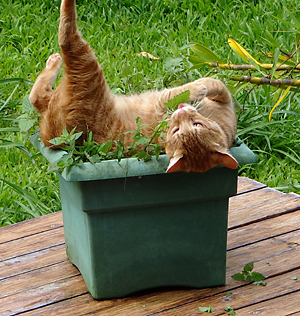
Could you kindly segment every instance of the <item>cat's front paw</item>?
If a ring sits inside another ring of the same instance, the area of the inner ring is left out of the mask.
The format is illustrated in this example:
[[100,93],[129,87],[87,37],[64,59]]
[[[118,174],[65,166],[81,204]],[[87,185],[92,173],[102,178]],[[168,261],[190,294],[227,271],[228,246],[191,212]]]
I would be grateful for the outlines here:
[[190,92],[190,102],[197,102],[201,101],[207,96],[208,90],[206,86],[199,81],[198,80],[191,83],[190,83],[188,88]]
[[59,53],[55,53],[55,54],[50,55],[46,63],[46,67],[47,69],[50,68],[58,69],[58,71],[61,67],[62,63],[62,59]]

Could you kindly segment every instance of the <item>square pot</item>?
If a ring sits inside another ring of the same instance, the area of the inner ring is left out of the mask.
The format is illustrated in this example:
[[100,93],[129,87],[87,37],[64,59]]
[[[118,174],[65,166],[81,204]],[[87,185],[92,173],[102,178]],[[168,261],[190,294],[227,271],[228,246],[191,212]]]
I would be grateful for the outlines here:
[[[153,288],[171,286],[198,288],[225,285],[226,265],[228,209],[228,198],[237,193],[237,171],[223,167],[216,167],[204,173],[185,172],[165,173],[170,159],[164,154],[158,160],[154,159],[145,163],[134,158],[122,159],[120,163],[114,160],[93,164],[87,163],[65,169],[62,174],[58,173],[62,205],[66,250],[69,259],[80,271],[92,296],[96,299],[106,299],[123,297],[137,291]],[[35,147],[51,162],[58,160],[65,152],[47,148],[39,140],[37,134],[30,138]],[[233,148],[231,152],[240,164],[256,162],[256,157],[243,143]]]

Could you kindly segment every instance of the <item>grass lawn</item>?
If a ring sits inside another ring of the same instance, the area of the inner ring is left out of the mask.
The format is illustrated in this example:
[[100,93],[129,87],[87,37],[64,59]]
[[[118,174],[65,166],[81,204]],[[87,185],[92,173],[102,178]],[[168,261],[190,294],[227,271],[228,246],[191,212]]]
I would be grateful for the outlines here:
[[[204,76],[212,76],[224,80],[244,109],[239,113],[238,134],[257,155],[259,160],[258,164],[240,167],[241,174],[281,190],[300,193],[300,146],[300,131],[299,120],[300,106],[298,90],[291,91],[279,105],[273,115],[271,123],[268,122],[268,115],[282,91],[273,87],[263,86],[255,87],[250,84],[244,87],[228,80],[230,71],[212,69],[205,66],[193,71],[186,71],[191,67],[185,55],[193,54],[187,44],[191,42],[197,42],[208,47],[224,60],[234,63],[244,63],[234,53],[227,43],[227,38],[233,38],[241,44],[257,59],[263,62],[267,60],[263,53],[274,53],[276,46],[280,47],[282,53],[291,53],[296,49],[300,33],[300,15],[296,0],[270,1],[235,1],[219,0],[197,1],[159,0],[115,1],[77,0],[77,6],[79,27],[84,37],[94,49],[102,66],[111,89],[116,93],[124,94],[179,85]],[[37,115],[22,108],[22,100],[29,92],[34,81],[43,68],[49,55],[60,51],[57,40],[60,1],[54,0],[37,1],[29,0],[2,0],[0,20],[0,64],[0,226],[6,225],[51,212],[60,210],[60,203],[58,181],[53,172],[47,172],[48,164],[29,143],[28,138],[37,128]],[[28,133],[20,133],[20,125],[23,129],[25,124],[34,124]],[[136,55],[141,52],[147,52],[160,59],[152,59]],[[298,62],[298,52],[293,58]]]

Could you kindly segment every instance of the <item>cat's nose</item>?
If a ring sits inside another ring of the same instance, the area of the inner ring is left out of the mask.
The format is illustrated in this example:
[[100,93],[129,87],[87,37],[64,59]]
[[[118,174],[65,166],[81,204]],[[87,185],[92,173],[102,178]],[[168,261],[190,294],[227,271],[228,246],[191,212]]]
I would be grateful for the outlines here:
[[185,107],[185,104],[181,103],[178,105],[178,109],[183,109],[181,108]]

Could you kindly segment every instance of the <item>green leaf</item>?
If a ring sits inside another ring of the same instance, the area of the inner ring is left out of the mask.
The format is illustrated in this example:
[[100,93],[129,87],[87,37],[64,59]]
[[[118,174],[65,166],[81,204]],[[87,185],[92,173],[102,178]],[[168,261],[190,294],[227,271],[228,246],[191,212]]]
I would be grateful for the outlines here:
[[292,277],[289,279],[293,280],[297,280],[298,279],[297,276],[293,276],[295,277]]
[[213,310],[211,306],[209,304],[209,307],[197,307],[200,309],[198,310],[202,312],[213,313]]
[[245,281],[248,282],[253,281],[252,278],[251,274],[247,274],[249,275],[246,275],[246,277]]
[[196,56],[188,55],[187,58],[188,56],[188,61],[194,65],[204,64],[204,61],[200,58]]
[[219,63],[223,63],[222,59],[205,46],[201,44],[192,42],[191,44],[196,44],[190,48],[197,56],[199,58],[203,61],[206,62],[214,63],[218,62]]
[[92,162],[94,163],[98,163],[102,161],[99,155],[93,155],[91,158]]
[[161,152],[161,146],[158,144],[153,144],[154,148],[154,152],[155,152],[156,159],[158,159]]
[[228,315],[236,315],[236,312],[229,306],[227,306],[224,310],[227,314]]
[[231,292],[226,292],[225,295],[227,297],[231,296],[233,293]]
[[251,279],[256,282],[264,280],[266,278],[263,274],[256,272],[252,272],[251,275]]
[[251,262],[247,264],[244,266],[244,271],[249,272],[253,270],[254,266],[254,262]]
[[177,67],[180,66],[183,60],[184,59],[180,57],[176,58],[168,57],[164,60],[164,66],[166,69],[167,70],[173,70]]
[[135,143],[136,146],[141,145],[143,145],[148,144],[149,140],[148,139],[145,135],[140,135],[142,136],[139,136]]
[[64,140],[62,140],[62,137],[58,137],[54,138],[50,140],[49,139],[49,143],[54,144],[52,145],[58,146],[64,144]]
[[27,95],[23,98],[22,107],[22,112],[24,113],[28,112],[32,112],[34,111],[34,107],[31,103],[29,99],[29,95]]
[[168,111],[172,111],[176,110],[179,104],[181,103],[185,103],[189,102],[190,92],[189,90],[186,90],[177,95],[172,99],[168,100],[169,101],[165,103],[165,105],[168,110]]
[[259,285],[266,286],[267,284],[267,282],[261,281],[257,281],[252,283],[254,285],[261,286]]
[[36,119],[28,119],[24,118],[19,120],[19,127],[21,132],[26,132],[30,130],[34,125],[36,123]]
[[139,160],[148,161],[152,159],[152,156],[143,150],[139,150],[137,153],[137,157]]
[[237,273],[231,276],[234,280],[239,281],[244,281],[245,279],[245,275],[242,273]]
[[112,146],[112,142],[110,141],[111,142],[107,142],[100,144],[99,148],[99,152],[102,154],[107,154],[111,148]]

